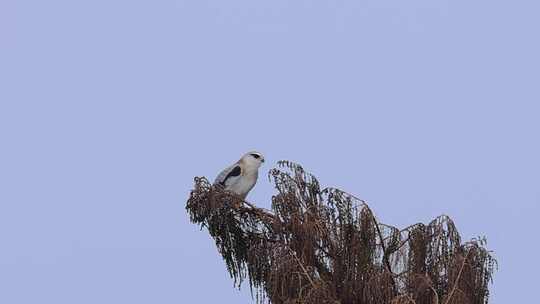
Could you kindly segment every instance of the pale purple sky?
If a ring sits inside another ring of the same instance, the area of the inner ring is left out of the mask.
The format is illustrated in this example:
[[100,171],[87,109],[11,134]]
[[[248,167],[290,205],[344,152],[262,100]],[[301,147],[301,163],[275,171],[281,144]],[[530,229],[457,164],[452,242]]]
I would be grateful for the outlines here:
[[[318,176],[323,185],[338,187],[367,200],[382,221],[401,227],[445,213],[453,218],[465,239],[485,234],[500,262],[490,303],[527,303],[536,298],[538,277],[538,213],[540,209],[540,55],[538,1],[458,0],[317,0],[141,1],[125,0],[61,1],[1,0],[0,11],[0,303],[18,304],[43,303],[251,303],[248,287],[236,291],[209,235],[190,223],[184,209],[194,175],[214,178],[217,172],[248,150],[258,149],[267,156],[262,175],[279,159],[295,160]],[[273,190],[263,177],[248,198],[258,205],[268,206]]]

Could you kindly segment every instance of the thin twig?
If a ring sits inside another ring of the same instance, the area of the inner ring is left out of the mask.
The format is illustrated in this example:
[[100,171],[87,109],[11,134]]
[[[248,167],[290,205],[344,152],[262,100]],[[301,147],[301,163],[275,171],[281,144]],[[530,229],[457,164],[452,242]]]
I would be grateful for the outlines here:
[[379,225],[373,214],[371,214],[371,216],[375,225],[381,244],[381,246],[383,250],[383,260],[386,265],[387,269],[391,276],[390,276],[394,292],[396,293],[397,292],[396,285],[391,267],[391,265],[388,259],[387,251],[385,247],[384,242],[381,231],[380,230]]
[[471,248],[469,248],[466,253],[462,264],[459,271],[458,276],[457,276],[452,289],[447,298],[444,304],[448,304],[454,293],[457,287],[457,285],[462,274],[462,272],[467,261],[468,256],[471,250]]
[[435,296],[434,301],[434,303],[432,304],[439,304],[438,294],[436,290],[435,290],[433,286],[430,286],[430,288],[433,292]]
[[288,248],[293,256],[295,258],[297,262],[304,272],[306,276],[310,282],[314,289],[315,288],[317,287],[315,285],[311,278],[306,269],[299,259],[296,255],[296,253],[290,248]]

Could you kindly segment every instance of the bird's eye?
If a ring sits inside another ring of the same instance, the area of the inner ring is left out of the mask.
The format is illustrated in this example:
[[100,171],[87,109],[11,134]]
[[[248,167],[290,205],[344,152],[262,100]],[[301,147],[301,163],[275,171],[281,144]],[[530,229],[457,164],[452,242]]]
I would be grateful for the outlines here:
[[251,154],[254,158],[258,159],[261,157],[257,154]]

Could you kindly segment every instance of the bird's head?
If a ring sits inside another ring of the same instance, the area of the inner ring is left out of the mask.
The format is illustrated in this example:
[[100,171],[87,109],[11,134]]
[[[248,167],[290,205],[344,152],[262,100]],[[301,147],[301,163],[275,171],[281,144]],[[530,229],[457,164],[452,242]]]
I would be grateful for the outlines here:
[[243,157],[242,157],[240,161],[247,165],[247,166],[255,168],[259,168],[265,160],[263,155],[259,152],[254,151],[246,153]]

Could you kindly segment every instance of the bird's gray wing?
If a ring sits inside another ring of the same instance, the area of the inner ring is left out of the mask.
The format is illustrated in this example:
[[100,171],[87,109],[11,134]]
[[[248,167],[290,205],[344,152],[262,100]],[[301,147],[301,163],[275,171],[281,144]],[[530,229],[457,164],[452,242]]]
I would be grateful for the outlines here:
[[223,170],[216,178],[214,182],[214,184],[220,184],[225,187],[226,187],[234,183],[234,182],[240,178],[241,174],[241,167],[237,164],[235,164]]

